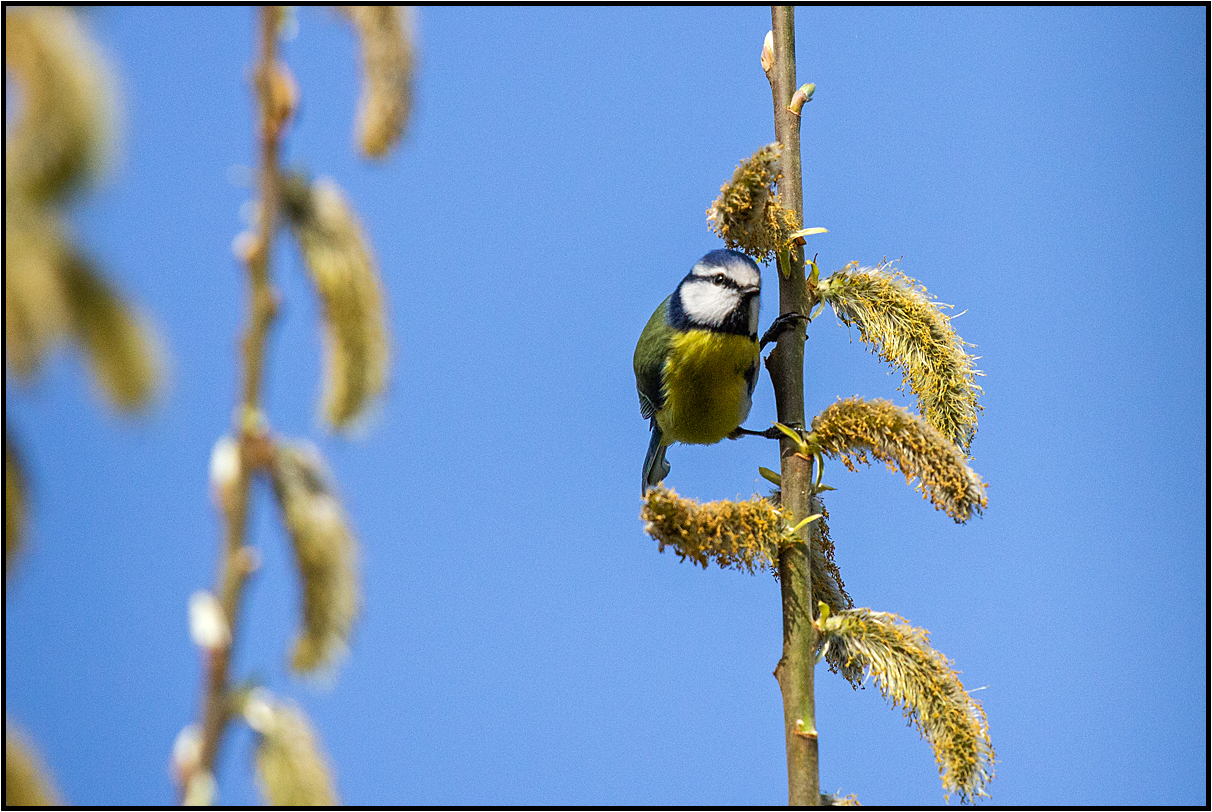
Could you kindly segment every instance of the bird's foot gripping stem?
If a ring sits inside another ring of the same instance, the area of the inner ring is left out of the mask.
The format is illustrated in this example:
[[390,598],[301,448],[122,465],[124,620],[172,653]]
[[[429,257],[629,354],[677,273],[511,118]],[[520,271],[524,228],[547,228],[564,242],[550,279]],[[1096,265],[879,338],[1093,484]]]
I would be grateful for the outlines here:
[[769,343],[776,341],[788,330],[793,328],[800,322],[805,322],[809,321],[808,317],[797,311],[791,311],[780,315],[773,322],[761,338],[759,344],[760,349],[764,349]]

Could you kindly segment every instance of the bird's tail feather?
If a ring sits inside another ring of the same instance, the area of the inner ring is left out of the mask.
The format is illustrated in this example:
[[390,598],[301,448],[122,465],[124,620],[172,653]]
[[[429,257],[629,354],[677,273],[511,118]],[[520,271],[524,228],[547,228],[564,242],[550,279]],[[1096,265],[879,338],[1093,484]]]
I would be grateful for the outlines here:
[[644,463],[643,474],[642,493],[646,493],[649,488],[657,486],[668,474],[670,470],[670,465],[665,458],[665,452],[667,445],[663,444],[663,433],[653,421],[651,439]]

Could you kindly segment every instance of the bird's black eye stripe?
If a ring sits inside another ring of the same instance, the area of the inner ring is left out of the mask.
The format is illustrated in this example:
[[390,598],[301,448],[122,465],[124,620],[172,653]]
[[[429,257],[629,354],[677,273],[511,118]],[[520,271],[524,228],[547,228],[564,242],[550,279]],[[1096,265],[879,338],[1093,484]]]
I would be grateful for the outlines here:
[[724,272],[718,272],[709,276],[699,277],[716,284],[735,290],[740,290],[742,286]]

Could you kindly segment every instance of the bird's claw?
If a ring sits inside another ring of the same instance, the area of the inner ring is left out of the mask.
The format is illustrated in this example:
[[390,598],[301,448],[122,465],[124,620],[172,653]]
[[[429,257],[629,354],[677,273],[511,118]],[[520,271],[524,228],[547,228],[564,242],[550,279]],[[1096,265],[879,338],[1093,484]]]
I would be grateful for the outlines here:
[[777,317],[760,339],[759,348],[763,349],[770,343],[779,339],[784,332],[795,327],[801,321],[805,322],[809,320],[805,315],[797,311],[790,311]]

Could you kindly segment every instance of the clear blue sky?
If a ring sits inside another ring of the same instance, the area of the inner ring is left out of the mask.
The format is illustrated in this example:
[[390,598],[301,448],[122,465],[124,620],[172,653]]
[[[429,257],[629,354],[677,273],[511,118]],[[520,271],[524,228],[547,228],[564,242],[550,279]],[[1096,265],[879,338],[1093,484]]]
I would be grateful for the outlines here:
[[[235,671],[303,704],[332,756],[343,800],[356,804],[778,804],[787,801],[781,702],[772,672],[781,650],[779,591],[774,579],[681,564],[643,533],[637,484],[648,435],[635,395],[630,353],[646,318],[701,254],[720,246],[703,213],[738,161],[773,138],[770,91],[757,61],[768,9],[425,8],[417,15],[421,55],[415,118],[407,142],[386,165],[366,165],[349,148],[358,90],[353,35],[325,10],[305,9],[285,54],[302,87],[302,114],[286,148],[291,161],[338,180],[358,207],[382,264],[396,342],[391,391],[365,440],[328,438],[316,423],[320,343],[315,300],[291,251],[273,269],[286,305],[273,342],[267,408],[278,433],[315,438],[329,459],[361,539],[366,609],[349,659],[330,688],[294,679],[285,668],[299,594],[267,488],[256,489],[252,538],[266,562],[249,593]],[[856,604],[899,613],[930,631],[985,706],[999,762],[991,796],[999,804],[1207,804],[1206,8],[1025,8],[803,8],[797,15],[799,78],[818,86],[802,122],[807,224],[830,229],[810,242],[824,272],[890,257],[963,315],[954,322],[988,374],[972,464],[990,485],[986,515],[958,527],[882,467],[827,471],[837,561]],[[249,85],[254,13],[242,8],[116,8],[86,14],[124,81],[127,120],[122,158],[108,183],[75,213],[80,238],[161,327],[172,356],[171,384],[147,420],[116,419],[94,401],[78,360],[64,355],[33,388],[6,387],[5,409],[33,476],[32,546],[5,592],[5,712],[36,740],[73,803],[158,805],[175,799],[167,764],[174,736],[197,715],[200,658],[187,636],[187,597],[212,583],[219,530],[207,491],[207,457],[231,417],[246,286],[230,249],[249,190],[231,182],[254,160]],[[818,670],[821,785],[873,804],[934,804],[944,799],[929,747],[871,687],[861,692]],[[810,415],[844,395],[896,398],[899,379],[827,312],[809,326],[806,397]],[[746,497],[760,487],[756,467],[778,462],[772,442],[672,448],[670,486],[698,498]],[[254,804],[249,733],[229,736],[219,772],[221,802]],[[773,398],[764,371],[748,425],[762,429],[774,418]],[[768,268],[763,328],[775,314],[775,273]]]

